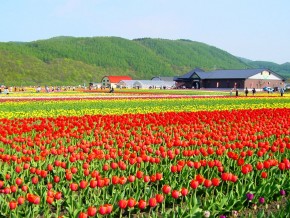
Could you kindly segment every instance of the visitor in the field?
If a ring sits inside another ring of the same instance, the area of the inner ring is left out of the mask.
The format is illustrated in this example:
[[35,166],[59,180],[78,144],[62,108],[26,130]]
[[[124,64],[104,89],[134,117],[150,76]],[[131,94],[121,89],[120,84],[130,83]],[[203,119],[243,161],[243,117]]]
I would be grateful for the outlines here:
[[247,86],[245,90],[245,95],[248,96],[248,92],[249,92],[247,88]]
[[256,91],[254,87],[252,90],[252,94],[255,95]]
[[284,88],[281,87],[280,90],[281,98],[283,96],[284,92]]

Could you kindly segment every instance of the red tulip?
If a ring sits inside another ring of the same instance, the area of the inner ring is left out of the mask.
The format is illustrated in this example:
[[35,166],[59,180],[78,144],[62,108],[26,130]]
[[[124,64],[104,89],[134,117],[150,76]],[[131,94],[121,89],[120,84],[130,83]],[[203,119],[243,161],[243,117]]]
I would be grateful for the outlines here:
[[169,194],[171,191],[171,187],[168,185],[164,185],[162,188],[163,193],[165,194]]
[[207,189],[208,188],[212,185],[212,181],[207,179],[204,181],[204,185]]
[[267,178],[268,176],[267,172],[263,171],[262,173],[261,171],[261,177],[263,178]]
[[48,190],[52,189],[53,188],[53,184],[52,183],[48,183],[47,186]]
[[146,206],[146,201],[141,199],[140,201],[139,199],[138,206],[140,210],[141,208],[141,210],[146,208],[147,204]]
[[157,201],[156,198],[150,198],[149,201],[149,206],[151,207],[155,207],[157,205]]
[[27,200],[31,203],[35,204],[39,204],[40,202],[40,197],[36,195],[28,193],[26,199],[27,197]]
[[173,190],[171,194],[171,196],[175,199],[177,199],[178,198],[180,194],[179,191],[175,190]]
[[156,182],[156,180],[157,180],[155,175],[151,175],[150,178],[151,183],[152,182]]
[[99,207],[99,212],[102,216],[103,215],[107,214],[107,207],[103,205]]
[[88,169],[89,168],[89,164],[88,163],[84,163],[83,165],[83,169]]
[[41,170],[41,174],[40,174],[42,178],[46,178],[47,176],[47,171],[43,170]]
[[214,178],[210,181],[212,181],[212,185],[215,186],[219,186],[220,182],[221,181],[217,178]]
[[77,191],[78,189],[78,184],[74,183],[71,183],[70,185],[70,189],[73,191]]
[[98,179],[97,182],[98,183],[97,186],[100,187],[104,187],[105,185],[105,180],[103,179]]
[[281,162],[281,164],[280,162],[278,166],[281,171],[282,171],[286,169],[286,167],[285,163]]
[[108,171],[109,169],[109,165],[105,164],[103,167],[104,172],[105,171]]
[[194,162],[194,167],[195,169],[199,169],[201,167],[201,163],[199,162]]
[[256,164],[256,168],[259,170],[262,170],[264,167],[263,163],[259,162]]
[[150,176],[146,175],[143,177],[144,182],[146,182],[146,183],[150,181]]
[[127,204],[128,207],[133,207],[137,204],[136,203],[135,199],[131,198],[129,198]]
[[107,214],[110,214],[112,212],[113,208],[114,207],[110,204],[106,204],[104,205],[107,209]]
[[18,205],[22,205],[25,201],[25,198],[22,196],[20,196],[20,198],[19,196],[17,200],[18,204]]
[[64,169],[66,169],[66,163],[65,162],[61,162],[61,167]]
[[99,176],[100,173],[97,171],[95,170],[91,172],[91,177],[93,178],[97,178],[95,177]]
[[196,174],[196,180],[200,183],[198,184],[203,184],[205,180],[205,179],[202,175],[198,174],[197,176]]
[[127,206],[127,200],[120,200],[118,204],[121,209],[125,209]]
[[78,186],[82,189],[85,189],[87,186],[87,181],[83,180],[79,183],[81,184]]
[[54,182],[57,183],[60,181],[60,177],[58,176],[54,176]]
[[38,182],[38,177],[36,175],[35,177],[31,177],[33,178],[31,179],[33,184],[37,184]]
[[27,163],[26,162],[23,166],[24,171],[25,170],[29,168],[31,166]]
[[12,210],[16,209],[17,205],[17,202],[15,201],[11,201],[10,203],[9,201],[9,206],[10,210]]
[[72,180],[72,173],[66,173],[65,177],[67,178],[65,179],[69,181]]
[[95,207],[91,206],[89,208],[88,206],[87,212],[88,216],[92,216],[92,217],[96,215],[97,211],[97,209]]
[[81,212],[80,213],[78,217],[79,218],[87,218],[88,217],[87,213]]
[[60,200],[62,196],[62,193],[60,192],[56,192],[54,196],[54,197],[56,200]]
[[112,179],[112,184],[114,185],[119,184],[119,177],[117,176],[113,176]]
[[114,162],[113,161],[110,165],[112,169],[117,169],[118,168],[118,164]]
[[72,174],[76,174],[78,170],[76,167],[71,167],[71,172]]
[[21,168],[20,166],[16,166],[15,171],[18,173],[20,173],[22,169]]
[[177,171],[177,166],[173,165],[172,167],[171,165],[171,171],[172,173],[176,173]]
[[163,176],[162,173],[156,173],[156,180],[160,181],[161,180]]
[[199,186],[199,182],[195,180],[192,180],[190,183],[190,187],[194,189],[195,189]]
[[11,189],[9,187],[5,187],[4,190],[4,194],[10,194],[11,193]]
[[164,196],[161,194],[156,194],[156,196],[155,197],[158,203],[162,203],[164,199]]
[[119,184],[124,185],[126,183],[127,179],[126,177],[122,176],[119,178]]
[[135,176],[131,175],[128,177],[128,181],[132,183],[133,182],[135,181]]
[[47,169],[48,171],[52,171],[53,169],[53,165],[52,164],[48,164]]
[[28,188],[28,186],[24,185],[21,187],[21,189],[23,192],[27,192]]
[[90,183],[90,187],[93,188],[97,187],[98,182],[95,180],[91,180]]
[[48,196],[46,197],[46,201],[48,204],[52,204],[54,200],[54,198],[50,196]]
[[84,169],[84,175],[86,176],[90,175],[90,173],[89,169]]
[[182,196],[186,196],[188,193],[188,189],[184,188],[181,189],[181,194]]
[[137,171],[136,176],[139,180],[140,179],[142,178],[144,173],[141,171]]
[[235,183],[238,179],[239,178],[235,175],[233,175],[231,181]]
[[17,191],[17,186],[13,185],[11,185],[10,188],[11,192],[14,193]]

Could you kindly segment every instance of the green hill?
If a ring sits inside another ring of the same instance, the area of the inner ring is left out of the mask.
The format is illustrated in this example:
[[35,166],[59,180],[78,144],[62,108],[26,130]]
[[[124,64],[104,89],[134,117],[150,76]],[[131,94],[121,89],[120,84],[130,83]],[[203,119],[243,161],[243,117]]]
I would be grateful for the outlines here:
[[278,73],[286,78],[290,79],[290,63],[285,63],[280,65],[272,62],[260,61],[248,61],[247,64],[252,67],[255,68],[267,68],[273,70],[273,71]]
[[224,69],[239,69],[252,67],[252,63],[248,64],[236,57],[220,49],[199,42],[195,42],[188,40],[179,40],[151,39],[149,38],[130,40],[117,37],[98,37],[86,38],[64,37],[57,37],[46,40],[42,40],[31,42],[18,42],[0,43],[0,83],[10,86],[15,85],[77,85],[92,82],[99,82],[104,75],[128,75],[135,79],[149,79],[155,76],[170,76],[181,75],[196,67],[202,68],[206,70],[210,70],[219,68]]

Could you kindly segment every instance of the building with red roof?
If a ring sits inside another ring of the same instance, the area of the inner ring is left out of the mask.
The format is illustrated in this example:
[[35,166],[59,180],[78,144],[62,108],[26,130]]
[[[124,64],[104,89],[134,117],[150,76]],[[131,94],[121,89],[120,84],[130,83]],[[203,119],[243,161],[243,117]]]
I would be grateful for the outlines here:
[[117,83],[118,83],[122,80],[132,80],[132,78],[128,76],[104,76],[101,81],[102,86],[105,87],[116,88]]

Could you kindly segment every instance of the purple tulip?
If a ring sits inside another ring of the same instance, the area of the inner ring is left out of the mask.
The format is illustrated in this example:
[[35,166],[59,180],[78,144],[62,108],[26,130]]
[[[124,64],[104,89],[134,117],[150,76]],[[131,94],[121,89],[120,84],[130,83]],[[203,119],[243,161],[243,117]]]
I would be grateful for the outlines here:
[[221,215],[220,218],[226,218],[226,216],[225,215]]
[[247,193],[246,196],[249,201],[250,201],[254,198],[254,194],[251,193]]
[[264,197],[260,197],[259,199],[259,203],[264,204],[265,202],[265,198]]
[[280,194],[283,196],[286,195],[286,191],[284,190],[280,190]]

